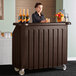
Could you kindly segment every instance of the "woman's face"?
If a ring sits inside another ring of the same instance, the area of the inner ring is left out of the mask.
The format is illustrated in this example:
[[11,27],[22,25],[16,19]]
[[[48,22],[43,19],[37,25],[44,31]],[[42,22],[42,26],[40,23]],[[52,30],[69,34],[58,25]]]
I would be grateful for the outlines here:
[[40,13],[41,13],[43,9],[43,5],[38,5],[38,7],[36,7],[36,11]]

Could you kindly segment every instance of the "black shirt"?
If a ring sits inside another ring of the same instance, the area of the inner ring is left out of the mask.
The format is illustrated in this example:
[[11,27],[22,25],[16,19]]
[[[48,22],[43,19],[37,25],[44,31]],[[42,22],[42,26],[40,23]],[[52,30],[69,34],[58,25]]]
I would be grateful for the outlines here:
[[45,20],[44,15],[42,13],[40,17],[39,14],[36,12],[32,14],[32,22],[35,23],[39,23],[43,20]]

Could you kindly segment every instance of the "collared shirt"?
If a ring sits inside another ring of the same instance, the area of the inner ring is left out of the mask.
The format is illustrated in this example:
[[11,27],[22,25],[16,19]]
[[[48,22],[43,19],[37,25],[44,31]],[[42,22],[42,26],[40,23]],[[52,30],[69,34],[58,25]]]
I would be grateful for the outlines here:
[[43,20],[45,20],[44,15],[42,13],[40,17],[39,14],[36,12],[32,14],[32,22],[35,23],[39,23]]

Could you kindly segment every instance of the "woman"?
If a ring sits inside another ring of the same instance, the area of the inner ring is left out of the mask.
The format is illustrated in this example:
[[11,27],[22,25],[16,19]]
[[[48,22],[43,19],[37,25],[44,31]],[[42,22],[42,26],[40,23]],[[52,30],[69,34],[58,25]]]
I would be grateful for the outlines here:
[[35,23],[43,23],[47,22],[46,19],[45,19],[43,14],[41,13],[43,9],[43,7],[42,3],[36,3],[35,5],[35,9],[36,9],[35,13],[32,14],[32,22]]

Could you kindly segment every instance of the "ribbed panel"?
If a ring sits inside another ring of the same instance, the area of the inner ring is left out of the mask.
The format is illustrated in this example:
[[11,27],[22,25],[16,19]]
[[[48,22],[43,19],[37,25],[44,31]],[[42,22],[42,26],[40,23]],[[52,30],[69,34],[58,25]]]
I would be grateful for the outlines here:
[[66,28],[67,30],[66,26],[58,27],[60,28],[56,27],[49,26],[45,27],[44,28],[42,27],[36,28],[38,27],[33,28],[31,27],[27,27],[25,30],[24,26],[21,33],[21,35],[19,31],[15,31],[16,33],[12,35],[14,36],[13,39],[13,64],[18,66],[22,65],[20,66],[23,67],[27,69],[35,69],[46,68],[50,68],[62,65],[62,64],[66,64],[67,62],[67,32]]
[[28,30],[27,34],[28,33],[26,37],[28,36],[28,40],[26,40],[26,41],[28,45],[28,53],[25,58],[27,58],[29,59],[25,59],[28,60],[28,68],[31,69],[46,68],[58,66],[62,65],[64,62],[65,64],[67,59],[66,55],[67,57],[66,46],[66,31],[63,29],[30,29],[32,30]]
[[20,56],[21,52],[21,50],[20,43],[21,45],[20,39],[21,41],[20,36],[20,34],[18,30],[20,30],[20,28],[18,27],[14,30],[13,35],[13,43],[12,41],[13,49],[12,47],[13,51],[12,53],[13,53],[12,57],[13,56],[12,58],[13,62],[12,60],[14,67],[16,67],[20,68],[21,66],[21,60],[20,62],[21,54]]

